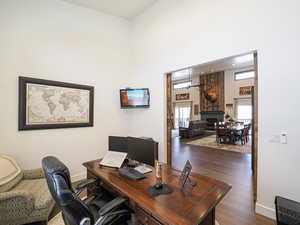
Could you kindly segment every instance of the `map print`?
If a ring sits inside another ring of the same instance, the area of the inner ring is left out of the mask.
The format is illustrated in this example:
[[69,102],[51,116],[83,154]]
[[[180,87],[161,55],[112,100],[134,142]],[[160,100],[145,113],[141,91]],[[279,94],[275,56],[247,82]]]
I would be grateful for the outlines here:
[[27,112],[26,125],[43,124],[50,124],[73,123],[89,123],[89,98],[90,94],[89,90],[85,90],[79,89],[45,85],[27,83],[27,101],[26,108]]

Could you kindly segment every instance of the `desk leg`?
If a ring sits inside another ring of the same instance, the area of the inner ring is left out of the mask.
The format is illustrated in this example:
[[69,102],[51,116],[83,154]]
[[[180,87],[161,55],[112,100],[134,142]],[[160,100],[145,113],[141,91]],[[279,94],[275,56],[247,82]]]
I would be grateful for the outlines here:
[[211,211],[206,217],[199,225],[215,225],[215,209],[214,207]]

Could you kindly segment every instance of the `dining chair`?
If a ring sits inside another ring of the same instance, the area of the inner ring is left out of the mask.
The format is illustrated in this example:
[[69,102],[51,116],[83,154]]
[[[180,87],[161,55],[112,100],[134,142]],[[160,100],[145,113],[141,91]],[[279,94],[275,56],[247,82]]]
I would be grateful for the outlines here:
[[231,137],[231,133],[229,129],[225,128],[225,126],[223,127],[217,126],[216,133],[216,139],[217,143],[230,143],[232,141]]

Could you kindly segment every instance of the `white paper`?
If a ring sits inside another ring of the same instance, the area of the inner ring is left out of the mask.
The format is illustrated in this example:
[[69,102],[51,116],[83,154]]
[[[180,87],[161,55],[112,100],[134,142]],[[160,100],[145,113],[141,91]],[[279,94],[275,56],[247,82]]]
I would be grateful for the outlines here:
[[144,173],[152,172],[152,169],[148,167],[144,166],[138,166],[134,168],[136,169],[134,170],[136,170],[141,173],[146,174]]
[[104,157],[100,163],[100,165],[104,166],[117,168],[121,168],[122,165],[127,156],[127,153],[122,152],[108,151],[105,155]]

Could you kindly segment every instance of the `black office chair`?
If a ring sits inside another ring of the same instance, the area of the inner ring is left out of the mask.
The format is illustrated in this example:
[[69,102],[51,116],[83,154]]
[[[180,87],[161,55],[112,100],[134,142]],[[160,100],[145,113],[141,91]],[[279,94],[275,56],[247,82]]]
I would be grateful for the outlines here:
[[74,193],[71,183],[69,170],[64,164],[55,157],[50,156],[42,159],[42,165],[48,185],[51,194],[57,204],[61,209],[65,225],[125,225],[130,224],[131,213],[125,204],[127,200],[120,197],[115,198],[106,191],[98,186],[93,192],[91,196],[85,201],[81,200],[78,196],[82,190],[92,185],[94,185],[99,181],[95,179],[88,179],[87,181],[80,183]]

